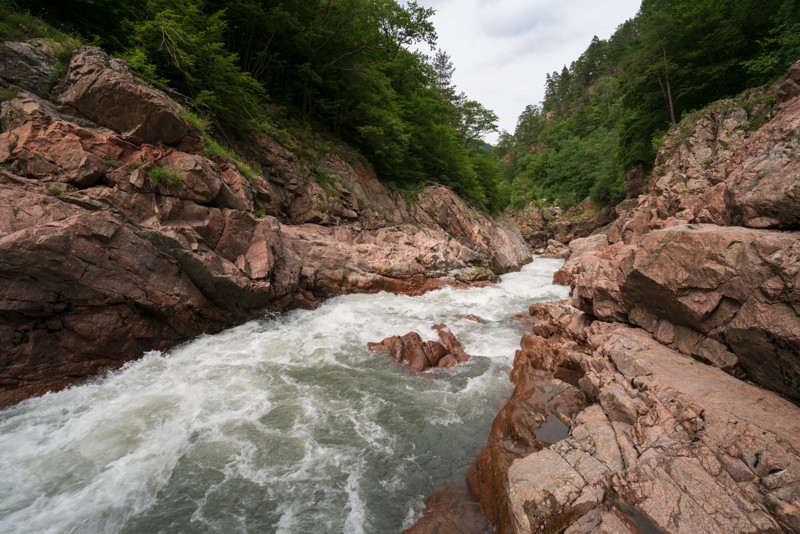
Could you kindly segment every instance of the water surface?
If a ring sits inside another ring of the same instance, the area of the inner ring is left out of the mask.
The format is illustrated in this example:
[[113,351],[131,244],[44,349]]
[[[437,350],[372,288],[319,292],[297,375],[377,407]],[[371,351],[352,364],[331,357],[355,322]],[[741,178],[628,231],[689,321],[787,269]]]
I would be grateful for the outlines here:
[[[165,353],[153,352],[100,380],[25,402],[0,414],[0,533],[78,532],[169,533],[175,532],[390,533],[412,524],[433,489],[461,478],[485,442],[493,417],[511,392],[507,376],[521,335],[513,315],[525,312],[530,303],[565,298],[568,289],[549,284],[561,261],[538,258],[521,272],[505,275],[497,286],[464,290],[448,288],[417,297],[382,294],[338,296],[312,311],[298,311],[245,324],[216,335],[203,336]],[[430,326],[445,321],[474,359],[456,368],[415,375],[383,353],[367,352],[366,343],[415,330],[425,339],[437,339]],[[481,317],[484,324],[463,317],[469,313]]]

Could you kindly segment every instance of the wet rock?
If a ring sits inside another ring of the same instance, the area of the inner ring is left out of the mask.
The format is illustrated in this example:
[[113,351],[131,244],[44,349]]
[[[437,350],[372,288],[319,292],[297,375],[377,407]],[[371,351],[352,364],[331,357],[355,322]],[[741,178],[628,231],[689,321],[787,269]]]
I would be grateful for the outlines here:
[[[579,365],[584,355],[578,345],[567,337],[553,335],[546,338],[537,335],[527,334],[522,339],[522,347],[515,355],[514,366],[510,378],[515,387],[511,397],[495,418],[487,444],[467,473],[467,481],[472,492],[477,496],[486,515],[493,524],[508,525],[510,520],[507,504],[511,490],[507,482],[507,472],[514,461],[546,447],[566,436],[573,422],[573,417],[586,406],[586,397],[577,387],[555,378],[554,373],[556,369]],[[562,310],[554,310],[554,314],[560,315]],[[552,426],[558,432],[548,432]]]
[[479,505],[471,494],[466,486],[458,485],[438,488],[428,500],[422,516],[411,528],[404,530],[402,534],[490,534],[493,530],[482,513]]
[[411,332],[403,336],[392,336],[381,341],[368,343],[368,350],[373,351],[388,351],[392,359],[397,362],[407,362],[411,370],[418,372],[422,372],[432,367],[448,368],[469,360],[469,355],[467,355],[462,346],[446,325],[440,324],[433,327],[439,335],[442,343],[435,341],[423,341],[417,332]]
[[445,324],[437,324],[431,328],[436,331],[440,339],[442,344],[446,349],[448,353],[455,357],[455,358],[459,363],[463,363],[469,360],[469,356],[465,351],[461,344],[455,336]]

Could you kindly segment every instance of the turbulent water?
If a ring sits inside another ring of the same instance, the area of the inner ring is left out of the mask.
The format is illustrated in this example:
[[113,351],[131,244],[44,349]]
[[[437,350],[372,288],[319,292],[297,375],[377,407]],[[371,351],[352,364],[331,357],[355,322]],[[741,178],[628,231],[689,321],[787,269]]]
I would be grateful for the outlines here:
[[[524,312],[531,303],[566,297],[566,288],[549,285],[558,260],[537,259],[519,273],[506,274],[498,286],[465,290],[445,289],[417,297],[383,294],[339,296],[313,311],[298,311],[249,323],[212,336],[203,336],[165,353],[153,352],[96,382],[28,401],[0,413],[0,532],[113,532],[136,533],[175,532],[316,532],[391,533],[413,524],[433,488],[460,479],[484,443],[493,417],[511,391],[507,376],[521,334],[513,315]],[[383,353],[368,353],[366,343],[415,330],[426,339],[436,339],[432,324],[445,321],[474,359],[458,368],[415,375]],[[471,313],[485,319],[485,325],[463,317]]]

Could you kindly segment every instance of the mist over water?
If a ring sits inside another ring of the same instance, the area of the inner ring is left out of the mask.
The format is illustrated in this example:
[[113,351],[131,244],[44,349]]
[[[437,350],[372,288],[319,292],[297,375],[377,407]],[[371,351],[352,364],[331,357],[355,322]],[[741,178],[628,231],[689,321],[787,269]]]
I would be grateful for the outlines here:
[[[153,352],[100,380],[25,402],[0,414],[0,532],[109,532],[142,533],[168,532],[391,533],[410,525],[423,509],[425,498],[438,486],[462,478],[486,439],[492,420],[512,390],[507,377],[521,334],[513,315],[525,312],[531,303],[566,298],[569,289],[549,284],[561,261],[538,258],[521,272],[505,275],[497,286],[462,290],[448,288],[417,297],[382,294],[338,296],[312,311],[294,311],[275,318],[254,321],[212,336],[203,336],[165,353]],[[450,327],[474,359],[458,367],[415,375],[383,353],[369,353],[367,343],[414,330],[425,339],[437,339],[431,326],[442,321]],[[464,318],[465,313],[480,316],[486,325]]]

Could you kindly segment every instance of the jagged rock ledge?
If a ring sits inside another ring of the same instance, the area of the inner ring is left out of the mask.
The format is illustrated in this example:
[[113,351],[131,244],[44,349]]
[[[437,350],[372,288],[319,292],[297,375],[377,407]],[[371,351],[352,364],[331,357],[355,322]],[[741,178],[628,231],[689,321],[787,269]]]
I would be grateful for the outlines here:
[[[481,214],[444,187],[428,187],[410,205],[402,195],[383,186],[367,168],[344,148],[320,156],[318,164],[306,161],[268,136],[238,148],[265,171],[246,177],[233,162],[206,157],[200,135],[188,124],[180,107],[165,94],[138,81],[124,61],[111,59],[98,48],[84,47],[74,53],[66,76],[51,91],[50,75],[56,67],[45,46],[5,44],[2,57],[12,57],[0,72],[0,83],[18,93],[0,107],[0,407],[71,384],[140,356],[146,350],[163,349],[204,332],[214,332],[271,311],[313,306],[329,296],[350,292],[419,292],[459,282],[448,272],[476,268],[501,274],[530,262],[530,252],[510,221]],[[39,89],[39,95],[22,90],[13,84]]]
[[[515,392],[495,419],[487,444],[468,473],[468,483],[489,520],[502,532],[720,532],[800,532],[800,409],[794,401],[800,400],[800,163],[800,61],[783,83],[746,93],[736,100],[724,102],[688,119],[673,132],[660,151],[646,194],[616,206],[617,220],[599,233],[569,242],[569,258],[554,280],[572,285],[571,302],[531,306],[533,324],[516,355],[511,377]],[[763,127],[751,127],[763,115],[771,118]],[[765,95],[778,94],[773,105]]]

